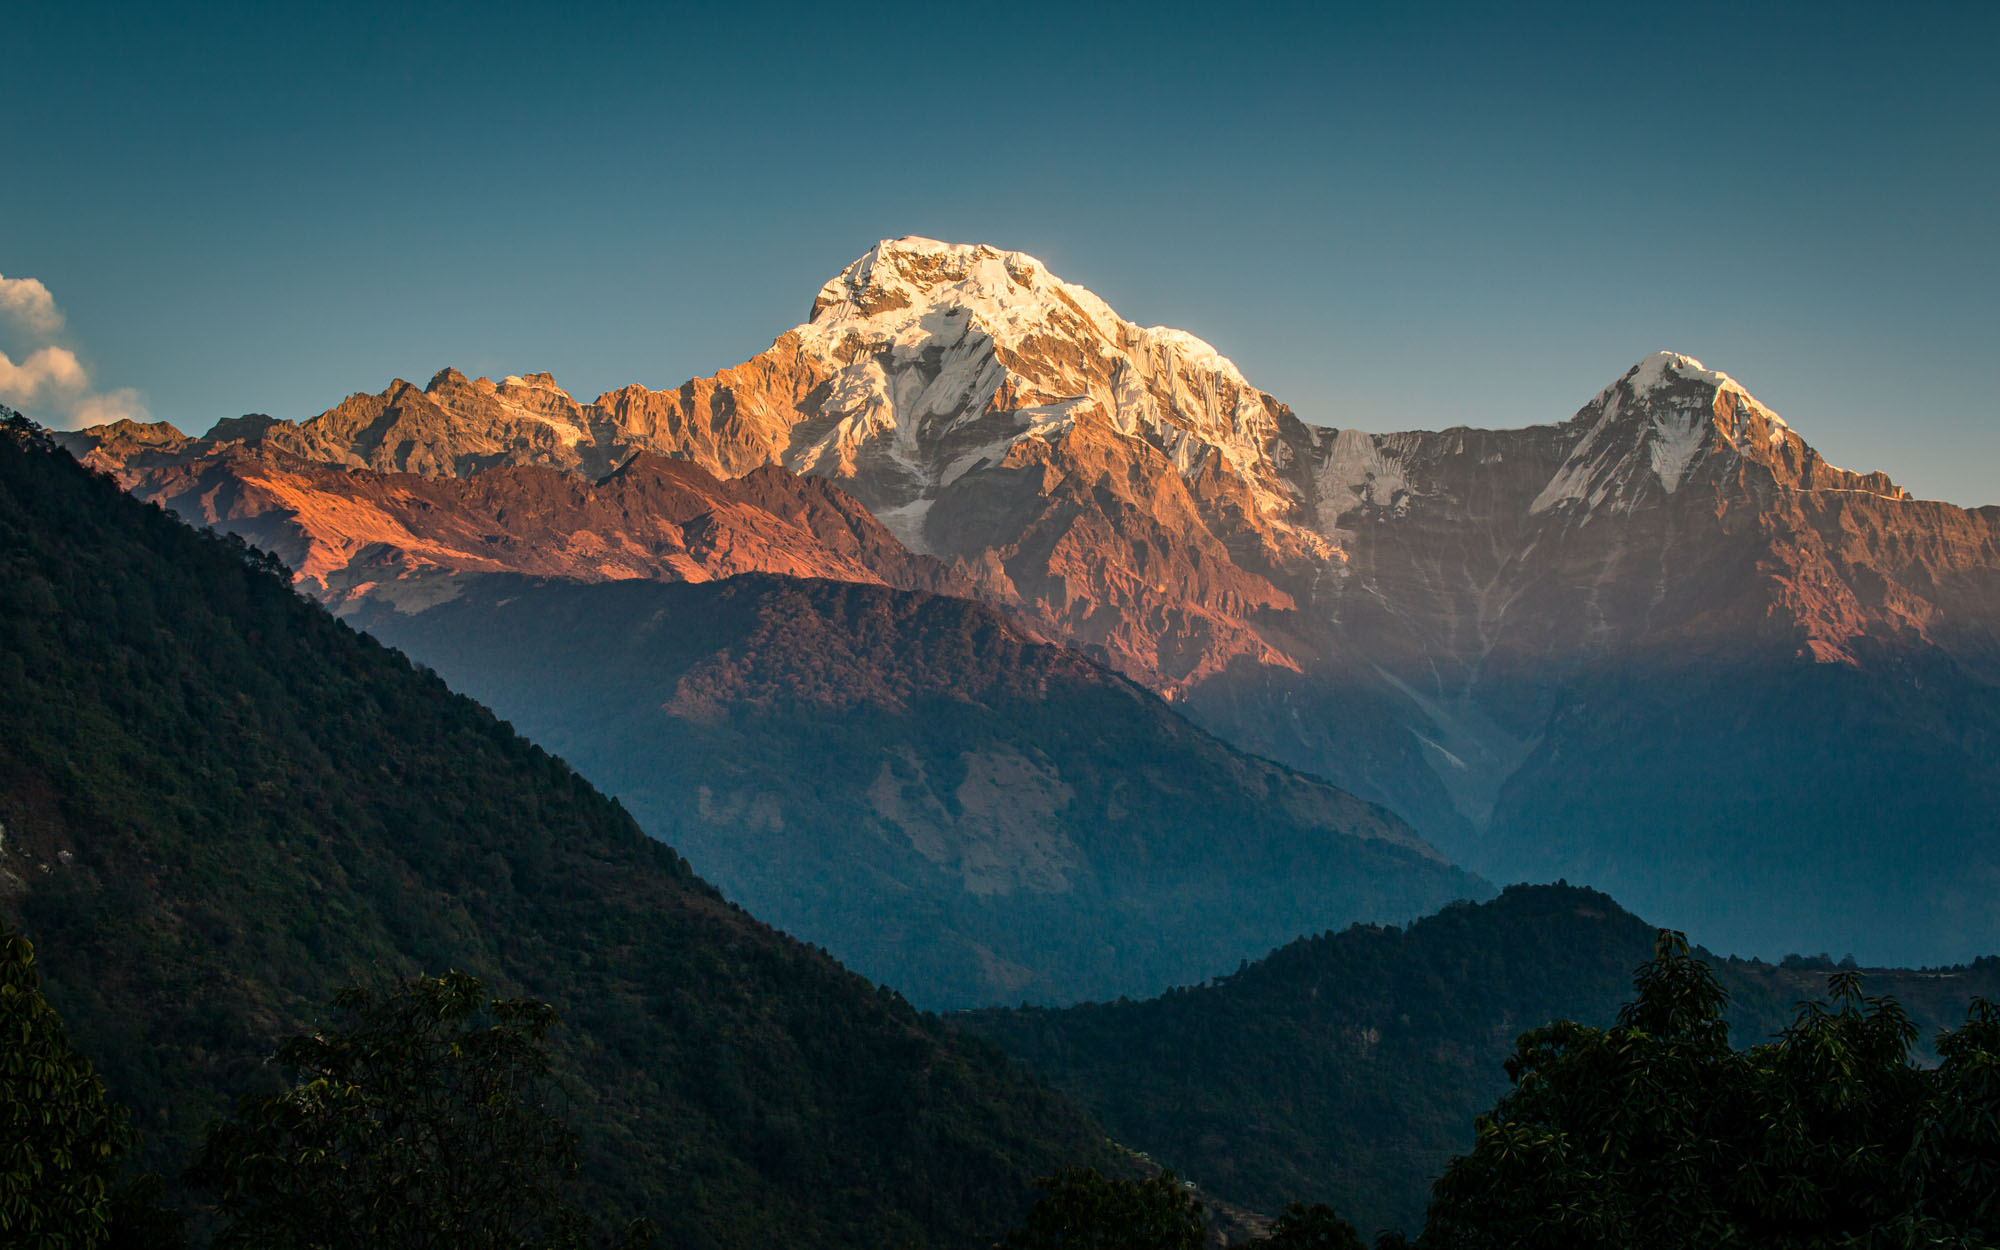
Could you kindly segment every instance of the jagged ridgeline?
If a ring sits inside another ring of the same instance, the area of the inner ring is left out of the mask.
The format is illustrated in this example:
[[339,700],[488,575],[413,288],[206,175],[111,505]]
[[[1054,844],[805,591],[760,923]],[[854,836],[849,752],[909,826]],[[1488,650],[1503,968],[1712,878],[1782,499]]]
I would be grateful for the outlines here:
[[80,467],[9,413],[0,415],[0,772],[0,913],[34,940],[47,995],[143,1134],[142,1163],[177,1172],[209,1117],[277,1078],[262,1062],[277,1036],[303,1028],[340,983],[456,967],[480,975],[495,992],[548,999],[565,1015],[557,1046],[585,1156],[589,1205],[608,1219],[650,1213],[674,1246],[863,1246],[972,1244],[1007,1226],[1027,1204],[1030,1178],[1060,1165],[1105,1162],[1106,1146],[1075,1110],[974,1043],[732,906],[566,766],[430,675],[294,595],[278,569],[233,541],[198,533]]
[[[1364,1230],[1421,1227],[1431,1184],[1452,1156],[1471,1148],[1475,1121],[1509,1088],[1503,1065],[1520,1033],[1555,1019],[1606,1027],[1631,995],[1633,970],[1652,956],[1657,930],[1600,892],[1563,885],[1511,886],[1495,901],[1449,907],[1404,929],[1365,925],[1292,943],[1214,985],[1178,990],[1151,1001],[969,1014],[960,1018],[1072,1095],[1122,1141],[1177,1169],[1220,1198],[1268,1211],[1293,1200],[1329,1202]],[[1784,966],[1729,958],[1712,964],[1730,993],[1731,1043],[1740,1048],[1763,1042],[1790,1023],[1795,1002],[1822,997],[1831,960],[1787,960]],[[1967,966],[1921,971],[1876,968],[1865,973],[1864,992],[1897,997],[1920,1027],[1918,1052],[1934,1063],[1929,1046],[1938,1029],[1958,1027],[1972,997],[2000,995],[2000,959],[1987,957]]]

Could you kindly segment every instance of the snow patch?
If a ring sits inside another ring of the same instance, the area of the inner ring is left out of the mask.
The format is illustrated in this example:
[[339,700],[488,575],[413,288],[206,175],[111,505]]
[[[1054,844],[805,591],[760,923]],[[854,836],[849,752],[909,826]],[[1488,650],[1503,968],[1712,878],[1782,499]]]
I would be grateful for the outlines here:
[[1010,437],[980,447],[956,457],[944,468],[938,479],[938,486],[948,486],[966,473],[983,464],[999,465],[1016,439]]
[[1593,506],[1601,499],[1601,489],[1595,484],[1615,463],[1611,441],[1606,435],[1613,408],[1607,408],[1606,416],[1588,433],[1530,505],[1530,515],[1538,515],[1562,503],[1589,499]]
[[1674,493],[1690,466],[1705,446],[1711,424],[1708,414],[1697,407],[1687,406],[1653,416],[1648,441],[1650,464],[1667,493]]
[[1323,522],[1331,524],[1364,505],[1387,507],[1393,503],[1398,492],[1408,491],[1408,480],[1400,461],[1383,455],[1373,435],[1357,430],[1345,429],[1338,432],[1317,477],[1317,486]]
[[876,517],[907,549],[919,554],[933,554],[923,538],[924,521],[935,500],[931,498],[919,498],[903,505],[877,512]]

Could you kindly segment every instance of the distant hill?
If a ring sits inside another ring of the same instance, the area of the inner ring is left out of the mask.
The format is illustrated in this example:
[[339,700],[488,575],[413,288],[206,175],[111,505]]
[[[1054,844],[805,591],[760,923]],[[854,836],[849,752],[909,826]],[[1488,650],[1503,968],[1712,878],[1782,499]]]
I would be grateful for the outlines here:
[[1486,883],[1444,862],[1392,814],[1322,782],[1232,749],[1184,720],[1157,696],[1068,650],[1040,643],[991,608],[966,600],[874,585],[749,575],[709,584],[543,580],[506,576],[456,578],[453,595],[414,615],[363,603],[353,620],[425,663],[567,758],[752,911],[930,1007],[1143,995],[1222,972],[1291,938],[1357,918],[1405,921],[1459,898],[1491,895]]
[[1025,1209],[1031,1177],[1060,1165],[1109,1162],[1111,1149],[1077,1112],[1000,1057],[737,909],[567,767],[437,680],[295,595],[273,563],[134,500],[11,418],[0,435],[0,910],[34,940],[47,995],[144,1136],[143,1163],[176,1172],[209,1118],[275,1076],[262,1062],[277,1036],[304,1028],[342,981],[464,968],[501,993],[542,997],[561,1008],[559,1070],[573,1093],[591,1207],[612,1218],[647,1212],[666,1228],[666,1245],[698,1247],[980,1245]]
[[[1508,1086],[1502,1066],[1520,1032],[1558,1018],[1605,1026],[1631,994],[1630,973],[1651,954],[1656,929],[1593,890],[1557,885],[1510,887],[1492,902],[1451,906],[1404,929],[1361,926],[1296,942],[1212,985],[1177,990],[1150,1001],[972,1013],[956,1017],[1076,1098],[1124,1142],[1181,1171],[1221,1197],[1266,1211],[1292,1200],[1329,1202],[1364,1230],[1420,1227],[1430,1184],[1452,1155],[1470,1146],[1473,1123]],[[1789,1022],[1794,1002],[1822,995],[1831,962],[1798,959],[1782,966],[1732,959],[1712,962],[1731,995],[1732,1035],[1739,1047],[1763,1040]],[[1957,1025],[1973,995],[2000,996],[2000,958],[1967,967],[1932,971],[1871,970],[1865,992],[1897,995],[1920,1024],[1924,1048],[1939,1028]]]

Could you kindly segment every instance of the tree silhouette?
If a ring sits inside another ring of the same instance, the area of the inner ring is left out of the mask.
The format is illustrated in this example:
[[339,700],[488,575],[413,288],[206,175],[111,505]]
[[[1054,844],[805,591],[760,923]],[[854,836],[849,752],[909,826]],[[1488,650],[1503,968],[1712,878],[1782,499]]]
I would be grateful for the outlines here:
[[1201,1250],[1206,1233],[1201,1204],[1171,1170],[1142,1181],[1105,1178],[1093,1169],[1067,1169],[1037,1182],[1046,1193],[1031,1209],[1022,1227],[1011,1232],[1003,1243],[1005,1250]]
[[1863,996],[1858,971],[1840,968],[1829,977],[1827,1001],[1800,1003],[1792,1024],[1772,1041],[1739,1051],[1730,1049],[1722,1013],[1726,996],[1680,934],[1662,931],[1654,957],[1635,974],[1637,995],[1608,1030],[1561,1021],[1523,1035],[1507,1068],[1515,1088],[1477,1125],[1475,1145],[1438,1180],[1421,1245],[1466,1250],[1493,1247],[1635,1248],[1734,1247],[1809,1250],[1869,1246],[1986,1247],[2000,1229],[2000,1014],[1984,1000],[1974,1001],[1965,1026],[1940,1038],[1941,1068],[1925,1073],[1910,1061],[1916,1030],[1896,1000]]
[[1263,1250],[1366,1250],[1362,1239],[1353,1227],[1326,1204],[1306,1205],[1292,1202],[1273,1223],[1267,1235],[1248,1244]]

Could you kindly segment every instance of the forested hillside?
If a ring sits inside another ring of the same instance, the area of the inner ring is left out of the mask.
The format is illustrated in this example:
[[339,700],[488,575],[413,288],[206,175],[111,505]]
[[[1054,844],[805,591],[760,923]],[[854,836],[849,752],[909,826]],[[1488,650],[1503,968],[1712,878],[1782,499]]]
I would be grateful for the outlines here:
[[501,993],[547,999],[562,1012],[557,1066],[572,1092],[591,1205],[607,1219],[649,1213],[678,1247],[972,1245],[1009,1224],[1026,1206],[1030,1178],[1063,1164],[1105,1161],[1108,1147],[1080,1115],[999,1057],[734,907],[571,770],[442,682],[296,596],[270,562],[130,498],[11,416],[0,439],[0,913],[34,940],[47,996],[143,1134],[142,1163],[176,1173],[205,1125],[239,1093],[269,1089],[272,1040],[303,1027],[340,984],[460,968]]
[[[1632,973],[1653,951],[1657,930],[1598,891],[1555,885],[1509,887],[1493,902],[1453,906],[1405,928],[1361,926],[1295,942],[1227,978],[1143,1002],[1092,1004],[1057,1010],[990,1011],[957,1017],[1077,1099],[1123,1142],[1147,1152],[1222,1197],[1267,1211],[1293,1200],[1329,1202],[1363,1229],[1421,1227],[1429,1187],[1451,1156],[1471,1147],[1474,1121],[1508,1088],[1503,1066],[1519,1034],[1555,1019],[1607,1026],[1631,993]],[[1739,1047],[1762,1042],[1790,1023],[1795,1002],[1822,997],[1833,963],[1815,958],[1775,965],[1734,959],[1712,961],[1731,999],[1732,1042]],[[1895,994],[1918,1022],[1921,1053],[1939,1029],[1960,1025],[1971,997],[2000,995],[2000,958],[1931,971],[1872,970],[1863,977],[1867,994]]]

